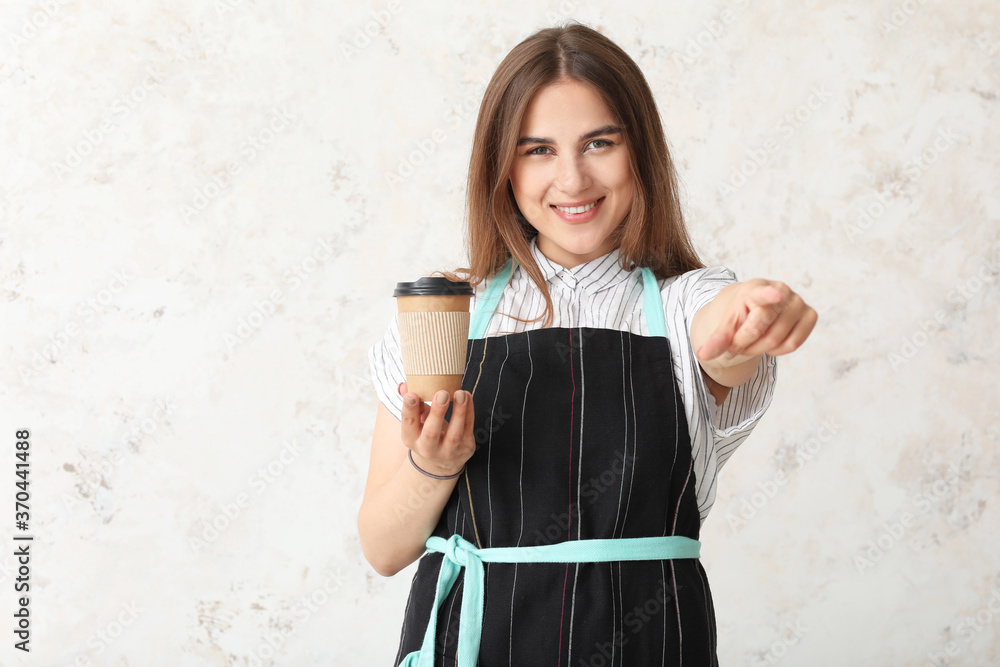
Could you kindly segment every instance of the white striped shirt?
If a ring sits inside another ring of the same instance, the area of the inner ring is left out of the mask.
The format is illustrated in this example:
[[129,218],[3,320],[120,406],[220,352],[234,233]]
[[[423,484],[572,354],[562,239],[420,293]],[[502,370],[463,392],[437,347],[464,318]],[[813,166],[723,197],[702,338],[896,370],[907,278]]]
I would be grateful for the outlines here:
[[[737,281],[733,271],[717,265],[658,280],[665,315],[666,329],[673,361],[673,369],[685,408],[696,475],[696,493],[701,521],[705,520],[715,500],[718,471],[748,436],[771,403],[776,376],[776,358],[764,354],[755,375],[748,382],[732,389],[719,408],[704,382],[690,340],[690,326],[696,313],[725,286]],[[554,305],[552,327],[590,327],[625,331],[644,336],[650,335],[643,309],[642,269],[621,270],[618,250],[572,268],[565,268],[544,256],[532,238],[529,248],[545,279]],[[507,285],[487,328],[486,336],[506,335],[540,328],[544,320],[526,323],[502,315],[508,313],[527,320],[543,314],[546,301],[528,274],[518,265]],[[400,420],[403,401],[396,388],[405,379],[401,359],[397,316],[393,316],[384,338],[369,349],[369,361],[377,397]],[[487,279],[477,286],[471,304],[472,312],[491,279]]]

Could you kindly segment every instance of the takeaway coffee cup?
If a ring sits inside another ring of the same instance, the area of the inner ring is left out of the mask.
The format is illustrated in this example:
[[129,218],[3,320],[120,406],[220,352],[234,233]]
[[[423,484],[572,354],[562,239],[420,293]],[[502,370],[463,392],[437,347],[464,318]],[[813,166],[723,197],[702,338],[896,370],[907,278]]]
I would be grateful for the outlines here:
[[415,282],[398,282],[393,294],[397,300],[401,352],[408,390],[418,395],[422,401],[431,402],[435,393],[443,389],[452,394],[462,386],[467,349],[470,318],[470,300],[474,292],[469,283],[464,281],[451,281],[443,277],[423,277]]

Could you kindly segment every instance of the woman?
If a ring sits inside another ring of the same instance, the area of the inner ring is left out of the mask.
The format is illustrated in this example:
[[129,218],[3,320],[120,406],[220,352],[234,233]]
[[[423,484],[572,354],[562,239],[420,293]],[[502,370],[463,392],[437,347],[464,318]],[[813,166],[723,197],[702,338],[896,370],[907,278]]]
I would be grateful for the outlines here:
[[451,396],[442,390],[430,406],[405,390],[396,318],[369,356],[380,399],[370,469],[358,526],[365,556],[379,573],[389,577],[421,557],[411,588],[395,665],[648,665],[717,665],[715,617],[707,578],[698,558],[700,526],[714,501],[716,472],[751,431],[771,401],[777,356],[797,350],[816,324],[816,312],[782,282],[757,279],[740,283],[723,267],[706,268],[699,260],[684,228],[674,170],[651,91],[636,64],[620,48],[591,28],[576,24],[539,31],[516,46],[501,63],[486,90],[477,122],[468,182],[469,268],[460,271],[475,290],[464,388]]

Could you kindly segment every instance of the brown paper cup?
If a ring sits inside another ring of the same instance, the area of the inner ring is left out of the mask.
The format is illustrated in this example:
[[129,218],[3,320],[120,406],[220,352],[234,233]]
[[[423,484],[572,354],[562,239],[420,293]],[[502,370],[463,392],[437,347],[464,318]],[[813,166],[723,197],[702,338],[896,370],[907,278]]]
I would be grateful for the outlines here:
[[451,395],[461,388],[464,375],[470,318],[470,296],[466,294],[456,295],[418,295],[397,297],[399,329],[402,357],[408,390],[416,394],[425,402],[432,402],[435,394],[444,388]]

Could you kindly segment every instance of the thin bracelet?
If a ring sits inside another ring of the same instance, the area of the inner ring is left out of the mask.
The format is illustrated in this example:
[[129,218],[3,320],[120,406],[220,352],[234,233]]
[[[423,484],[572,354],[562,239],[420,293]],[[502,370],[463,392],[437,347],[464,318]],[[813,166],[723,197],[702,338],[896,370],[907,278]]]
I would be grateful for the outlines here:
[[420,468],[414,461],[412,457],[412,450],[408,449],[408,457],[411,464],[420,472],[430,477],[441,480],[448,480],[456,478],[465,471],[465,466],[458,472],[450,476],[440,476],[432,474]]

